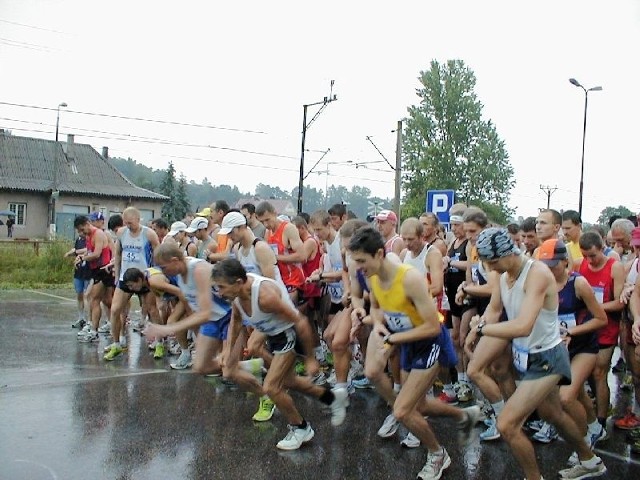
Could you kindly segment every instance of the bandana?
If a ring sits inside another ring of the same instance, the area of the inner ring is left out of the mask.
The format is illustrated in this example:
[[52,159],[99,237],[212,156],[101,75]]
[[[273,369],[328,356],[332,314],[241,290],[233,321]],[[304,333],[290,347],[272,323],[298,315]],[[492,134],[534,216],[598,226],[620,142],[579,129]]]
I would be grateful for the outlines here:
[[476,245],[479,257],[485,260],[491,260],[504,257],[511,255],[520,255],[520,250],[516,247],[507,230],[503,228],[489,228],[482,231],[479,236]]

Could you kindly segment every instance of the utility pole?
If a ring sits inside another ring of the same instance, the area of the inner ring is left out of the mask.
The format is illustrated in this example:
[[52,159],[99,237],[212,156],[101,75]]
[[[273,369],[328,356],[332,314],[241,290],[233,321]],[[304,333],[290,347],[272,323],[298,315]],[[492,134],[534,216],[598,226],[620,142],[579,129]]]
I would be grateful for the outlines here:
[[[327,104],[337,100],[337,96],[332,93],[334,82],[332,79],[330,86],[331,88],[329,97],[324,97],[323,101],[303,105],[303,123],[301,147],[301,151],[299,175],[297,210],[299,215],[303,209],[302,205],[303,203],[303,185],[305,177],[304,172],[305,143],[306,141],[306,131],[318,117],[327,105]],[[320,109],[314,115],[308,123],[307,121],[307,111],[308,107],[314,106],[321,105]]]
[[540,185],[540,189],[546,194],[547,198],[547,209],[551,208],[550,207],[550,199],[552,194],[557,190],[557,186],[553,187]]
[[394,210],[399,220],[400,218],[401,182],[401,177],[402,169],[401,165],[402,153],[402,120],[398,120],[396,132],[397,133],[396,148],[395,180]]

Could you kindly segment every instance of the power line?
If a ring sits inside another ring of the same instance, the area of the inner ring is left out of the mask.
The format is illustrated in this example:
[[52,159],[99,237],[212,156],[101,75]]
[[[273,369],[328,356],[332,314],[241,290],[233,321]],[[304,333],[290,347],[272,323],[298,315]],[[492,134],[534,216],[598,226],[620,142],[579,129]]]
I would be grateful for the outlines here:
[[[65,109],[65,113],[70,113],[84,115],[128,120],[137,121],[141,121],[153,123],[173,125],[212,129],[240,132],[241,133],[266,134],[266,132],[246,129],[242,129],[201,124],[189,123],[164,120],[142,118],[93,112],[87,112]],[[23,108],[27,108],[52,111],[57,111],[57,108],[13,103],[0,101],[0,105],[5,105]]]
[[55,30],[42,27],[35,26],[21,23],[7,20],[3,19],[0,19],[0,22],[22,27],[40,30],[42,31],[46,31],[65,35],[71,35],[67,33]]

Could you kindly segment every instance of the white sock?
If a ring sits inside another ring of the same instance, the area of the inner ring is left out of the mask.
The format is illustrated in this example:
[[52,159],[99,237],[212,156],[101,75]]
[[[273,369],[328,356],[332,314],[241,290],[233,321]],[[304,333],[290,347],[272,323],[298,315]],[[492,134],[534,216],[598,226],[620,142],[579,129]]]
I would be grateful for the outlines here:
[[494,411],[496,417],[499,416],[500,412],[502,411],[505,405],[505,404],[504,400],[500,400],[499,402],[493,403],[491,405]]
[[458,378],[459,382],[463,382],[468,383],[469,381],[467,374],[464,372],[458,374]]
[[401,388],[401,384],[397,383],[394,383],[393,388],[393,389],[395,393],[399,393]]
[[337,389],[341,388],[346,389],[348,388],[348,384],[346,383],[336,383],[334,388]]

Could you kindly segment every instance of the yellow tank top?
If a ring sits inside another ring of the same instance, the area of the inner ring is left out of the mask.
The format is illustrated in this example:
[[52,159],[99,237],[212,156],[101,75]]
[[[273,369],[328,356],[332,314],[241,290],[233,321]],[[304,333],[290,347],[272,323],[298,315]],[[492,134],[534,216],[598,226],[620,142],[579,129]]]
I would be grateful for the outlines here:
[[424,323],[415,307],[406,296],[403,286],[403,281],[407,271],[414,268],[406,264],[398,265],[396,273],[392,281],[390,288],[384,289],[381,287],[379,277],[375,275],[371,277],[371,288],[383,313],[388,329],[393,332],[406,331],[418,326]]
[[[164,275],[162,271],[159,268],[155,267],[151,267],[146,269],[146,274],[147,278],[148,278],[155,275],[160,275],[158,274]],[[150,289],[153,294],[159,297],[164,295],[164,292],[151,288]]]
[[582,251],[581,250],[578,242],[569,242],[565,245],[568,249],[570,256],[570,258],[574,261],[583,259]]

